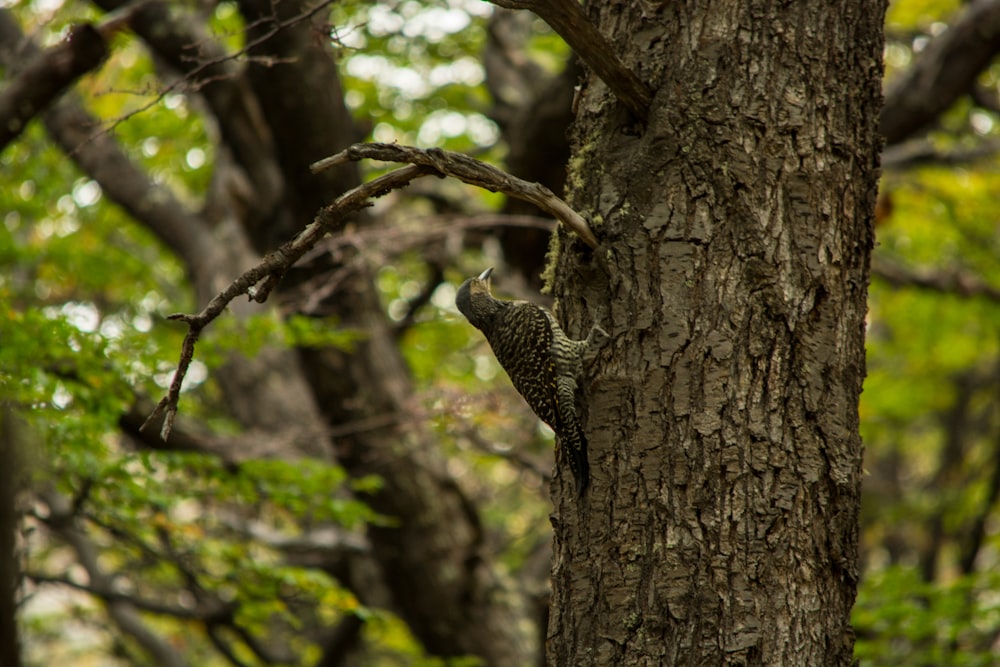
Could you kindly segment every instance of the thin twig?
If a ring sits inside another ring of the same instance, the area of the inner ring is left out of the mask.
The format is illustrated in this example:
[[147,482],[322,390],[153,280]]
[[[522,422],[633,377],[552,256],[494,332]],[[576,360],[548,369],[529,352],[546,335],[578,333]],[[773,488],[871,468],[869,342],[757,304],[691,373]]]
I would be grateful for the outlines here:
[[995,158],[1000,149],[1000,141],[995,140],[981,139],[974,146],[949,149],[940,149],[929,140],[916,140],[886,147],[881,156],[881,164],[884,169],[902,170],[927,165],[943,166],[964,165],[982,160]]
[[[310,19],[329,5],[333,4],[334,0],[324,0],[313,6],[307,8],[300,13],[282,21],[274,20],[273,24],[268,31],[244,44],[242,48],[230,54],[226,54],[200,62],[181,77],[161,90],[148,102],[116,118],[100,131],[109,133],[115,130],[118,126],[131,118],[152,108],[171,93],[179,89],[184,90],[183,86],[196,81],[197,76],[208,69],[226,62],[236,60],[284,30],[300,22]],[[192,89],[196,91],[201,83],[193,83]],[[270,20],[277,17],[269,17],[262,20]]]
[[564,223],[591,248],[597,248],[598,241],[584,218],[542,184],[527,182],[488,164],[462,154],[438,149],[423,149],[395,144],[375,143],[356,144],[337,154],[316,162],[310,167],[314,174],[349,161],[370,159],[419,165],[433,169],[443,175],[451,176],[464,182],[494,192],[502,192],[512,197],[532,203]]
[[166,395],[161,399],[139,429],[143,432],[162,417],[160,436],[166,442],[172,429],[184,380],[193,359],[195,346],[202,331],[223,312],[234,299],[245,294],[258,303],[263,303],[288,270],[350,213],[369,206],[370,200],[407,185],[416,178],[432,174],[450,175],[463,181],[493,191],[498,191],[531,202],[562,221],[592,247],[597,247],[597,240],[584,219],[544,186],[518,179],[492,166],[464,155],[435,149],[427,150],[388,144],[356,144],[343,152],[315,163],[311,168],[315,172],[353,160],[369,158],[409,164],[349,191],[318,213],[314,221],[295,238],[267,255],[255,266],[243,273],[196,314],[171,314],[167,319],[181,321],[188,325],[177,367]]
[[[366,253],[378,252],[379,256],[398,254],[442,238],[451,234],[474,230],[502,227],[515,227],[544,230],[551,233],[557,224],[552,218],[523,214],[486,213],[470,215],[443,215],[423,217],[419,228],[411,227],[372,228],[343,232],[329,238],[313,252],[321,251],[332,255],[340,266],[335,273],[321,275],[296,286],[292,294],[285,293],[285,304],[283,310],[308,315],[321,314],[321,306],[339,287],[343,279],[353,271],[364,265]],[[358,252],[346,260],[345,248],[352,248]]]
[[429,262],[430,275],[420,293],[409,301],[406,312],[393,328],[392,332],[395,339],[399,340],[414,324],[421,309],[429,303],[438,287],[444,280],[444,266],[439,262]]

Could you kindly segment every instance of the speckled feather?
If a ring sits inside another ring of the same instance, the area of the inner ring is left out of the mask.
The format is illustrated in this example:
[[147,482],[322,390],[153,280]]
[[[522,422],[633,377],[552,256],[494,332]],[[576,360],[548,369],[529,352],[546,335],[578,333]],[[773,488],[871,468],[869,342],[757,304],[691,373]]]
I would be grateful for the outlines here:
[[457,306],[470,322],[484,333],[498,361],[507,373],[515,387],[538,417],[554,430],[571,468],[579,495],[583,495],[589,480],[589,470],[586,440],[579,423],[576,408],[576,380],[582,368],[582,356],[588,345],[587,341],[574,341],[568,338],[549,311],[531,302],[498,300],[491,295],[487,281],[491,271],[487,270],[482,276],[466,281],[460,288],[456,298]]
[[523,301],[505,302],[486,327],[482,329],[500,365],[506,370],[518,392],[522,395],[539,418],[560,434],[561,428],[556,399],[556,361],[552,351],[554,335],[548,316],[539,306]]

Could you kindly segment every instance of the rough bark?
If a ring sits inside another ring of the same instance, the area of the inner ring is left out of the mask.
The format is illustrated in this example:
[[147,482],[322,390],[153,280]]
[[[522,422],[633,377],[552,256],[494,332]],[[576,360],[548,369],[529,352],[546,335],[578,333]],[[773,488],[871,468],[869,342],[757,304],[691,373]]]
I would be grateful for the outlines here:
[[856,555],[862,455],[857,408],[864,372],[864,319],[877,175],[883,4],[846,0],[824,3],[717,2],[703,3],[589,3],[591,15],[630,66],[657,88],[647,127],[635,124],[602,83],[591,78],[581,94],[569,183],[571,204],[594,219],[608,269],[606,276],[585,247],[564,237],[555,279],[561,313],[571,335],[584,333],[604,305],[611,337],[588,387],[592,485],[587,499],[577,503],[566,475],[557,476],[552,611],[548,633],[548,665],[850,665],[854,643],[849,618],[856,590]]

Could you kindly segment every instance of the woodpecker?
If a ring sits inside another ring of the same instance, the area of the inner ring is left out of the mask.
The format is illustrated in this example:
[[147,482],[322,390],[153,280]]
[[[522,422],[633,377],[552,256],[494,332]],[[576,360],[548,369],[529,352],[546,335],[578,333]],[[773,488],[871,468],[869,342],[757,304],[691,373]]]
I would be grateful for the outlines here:
[[489,280],[493,269],[489,268],[477,277],[466,280],[456,294],[456,306],[469,322],[484,334],[500,364],[508,374],[514,386],[539,418],[555,431],[559,446],[568,460],[575,482],[578,496],[582,497],[589,481],[589,469],[586,440],[578,416],[576,404],[577,379],[581,376],[584,356],[591,350],[595,350],[607,341],[609,335],[596,323],[586,340],[572,340],[562,331],[555,318],[547,309],[526,301],[499,300],[492,296]]

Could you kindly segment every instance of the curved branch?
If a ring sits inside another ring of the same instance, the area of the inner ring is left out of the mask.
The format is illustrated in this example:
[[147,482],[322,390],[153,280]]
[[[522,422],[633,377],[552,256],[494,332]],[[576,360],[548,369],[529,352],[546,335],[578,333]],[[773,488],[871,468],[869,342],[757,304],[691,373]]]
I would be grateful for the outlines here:
[[340,153],[311,164],[311,170],[315,173],[346,162],[370,159],[419,165],[493,192],[502,192],[510,196],[530,202],[564,223],[592,249],[600,245],[585,219],[546,187],[517,178],[497,168],[463,154],[437,149],[422,149],[394,144],[374,143],[353,144]]
[[[0,9],[0,62],[13,69],[20,69],[0,92],[0,151],[23,131],[32,118],[46,108],[80,77],[100,66],[108,55],[108,38],[121,29],[130,18],[135,8],[128,8],[110,15],[98,24],[79,24],[71,27],[66,38],[55,46],[42,50],[25,37],[9,9]],[[29,61],[21,68],[17,68],[17,60],[24,55],[29,55]],[[23,54],[15,53],[23,48]]]
[[428,167],[414,165],[396,170],[356,188],[339,197],[334,203],[320,211],[315,220],[294,239],[266,256],[256,265],[232,281],[229,286],[219,293],[198,314],[172,314],[168,319],[183,321],[188,325],[188,332],[183,340],[181,356],[167,395],[163,397],[140,428],[145,430],[162,416],[161,438],[165,441],[169,436],[177,411],[182,384],[194,355],[194,348],[202,330],[222,313],[233,300],[246,293],[253,301],[264,302],[286,271],[308,251],[313,248],[328,231],[348,214],[366,207],[370,200],[407,185],[415,178],[433,173]]

